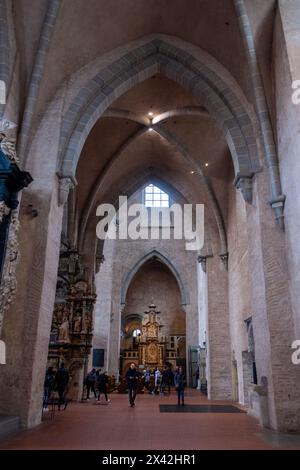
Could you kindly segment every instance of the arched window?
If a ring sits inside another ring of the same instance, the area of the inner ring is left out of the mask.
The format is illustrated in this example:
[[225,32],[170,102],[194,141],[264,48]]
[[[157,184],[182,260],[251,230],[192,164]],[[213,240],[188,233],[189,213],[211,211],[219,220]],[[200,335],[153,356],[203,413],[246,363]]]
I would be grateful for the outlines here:
[[169,207],[169,195],[156,186],[152,184],[150,184],[145,188],[144,192],[145,196],[145,206],[148,207]]
[[132,334],[133,337],[135,338],[141,334],[141,330],[137,329],[135,329]]

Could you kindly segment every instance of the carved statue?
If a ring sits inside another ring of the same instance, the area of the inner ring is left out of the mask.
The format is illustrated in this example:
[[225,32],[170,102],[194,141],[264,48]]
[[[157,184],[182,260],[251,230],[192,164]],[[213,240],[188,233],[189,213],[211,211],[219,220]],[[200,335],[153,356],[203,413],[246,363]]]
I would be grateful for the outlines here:
[[77,268],[79,260],[79,257],[78,253],[73,252],[75,253],[71,253],[69,259],[69,272],[72,273],[76,273]]
[[92,326],[90,315],[87,313],[86,312],[83,321],[83,331],[86,333],[91,332]]
[[76,283],[71,286],[71,294],[77,296],[82,295],[87,293],[88,287],[87,282],[85,281],[77,281]]
[[147,347],[147,362],[156,364],[158,361],[158,345],[155,343],[150,343]]
[[63,321],[59,328],[59,335],[58,340],[61,342],[69,343],[70,342],[69,331],[69,322],[67,317],[64,317]]
[[81,316],[80,311],[77,311],[74,318],[73,328],[73,332],[78,333],[80,333],[82,329],[81,326],[82,320]]

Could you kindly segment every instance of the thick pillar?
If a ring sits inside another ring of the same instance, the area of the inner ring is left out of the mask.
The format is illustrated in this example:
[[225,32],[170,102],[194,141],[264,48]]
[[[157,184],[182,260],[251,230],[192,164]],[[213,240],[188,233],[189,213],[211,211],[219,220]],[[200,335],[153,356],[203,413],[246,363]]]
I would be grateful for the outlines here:
[[281,179],[283,190],[286,195],[285,210],[284,209],[288,265],[290,276],[290,288],[292,299],[293,312],[296,326],[296,339],[300,339],[300,278],[299,274],[300,262],[299,236],[300,230],[300,195],[299,186],[300,164],[299,154],[300,142],[300,58],[299,50],[300,26],[300,4],[298,0],[279,0],[274,30],[274,40],[273,51],[275,95],[277,144],[280,167]]
[[[6,365],[1,365],[0,384],[0,412],[19,416],[24,427],[30,427],[39,423],[41,418],[43,387],[48,349],[50,329],[54,305],[58,266],[62,218],[63,212],[62,207],[58,207],[56,182],[49,177],[35,180],[31,187],[23,192],[20,213],[19,249],[20,259],[16,273],[18,287],[16,297],[11,307],[5,313],[2,332],[2,337],[6,344]],[[37,209],[38,215],[33,216],[32,208]]]
[[208,399],[232,399],[232,381],[231,358],[230,326],[229,322],[228,299],[228,273],[222,261],[217,255],[206,259],[207,281],[208,303],[207,330],[207,375]]
[[263,385],[267,393],[269,421],[269,427],[282,431],[300,431],[300,410],[299,406],[300,388],[300,371],[299,366],[293,364],[291,359],[292,353],[291,345],[295,337],[295,330],[286,257],[286,235],[274,222],[272,211],[267,203],[268,197],[268,185],[265,170],[255,176],[253,206],[247,205],[247,215],[249,250],[249,271],[251,290],[251,301],[257,371],[259,385]]
[[95,282],[97,297],[94,313],[94,324],[93,347],[95,349],[99,348],[104,350],[104,369],[109,371],[109,341],[111,322],[112,291],[112,281],[113,283],[112,274],[112,265],[113,249],[114,245],[112,240],[105,240],[105,250],[103,258],[99,268],[99,271],[96,275]]

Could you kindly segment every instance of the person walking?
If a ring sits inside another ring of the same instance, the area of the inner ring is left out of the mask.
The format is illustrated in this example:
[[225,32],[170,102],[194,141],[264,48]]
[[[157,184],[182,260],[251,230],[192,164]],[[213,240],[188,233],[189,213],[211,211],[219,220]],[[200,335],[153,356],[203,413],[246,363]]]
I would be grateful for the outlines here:
[[87,397],[86,400],[89,400],[90,394],[91,389],[94,395],[95,399],[97,399],[97,396],[95,388],[96,380],[97,376],[96,375],[96,370],[94,367],[88,374],[86,378],[87,393]]
[[104,394],[106,403],[107,405],[112,400],[108,399],[107,390],[108,382],[108,378],[107,371],[104,371],[103,373],[99,375],[98,380],[98,397],[97,401],[101,402],[100,401],[100,395],[103,394]]
[[186,380],[182,367],[179,367],[178,370],[176,370],[174,378],[175,388],[177,393],[178,401],[178,407],[180,404],[184,405],[184,390],[186,382]]
[[129,401],[130,407],[134,407],[135,405],[135,400],[137,392],[138,384],[138,380],[141,374],[140,373],[136,368],[136,367],[134,363],[132,363],[129,368],[125,376],[125,377],[127,381],[128,391]]
[[168,394],[170,394],[171,386],[171,375],[172,373],[169,367],[165,366],[162,375],[162,391],[164,394],[167,393],[167,388],[168,390]]
[[159,394],[159,391],[161,387],[162,376],[161,371],[157,368],[155,371],[155,387],[153,393],[154,394]]
[[145,387],[149,393],[150,381],[150,370],[147,366],[146,370],[144,370],[144,377]]
[[44,387],[43,406],[43,411],[48,411],[48,405],[49,399],[54,388],[55,380],[55,373],[53,369],[53,367],[49,366],[46,372],[44,383]]
[[64,403],[64,409],[66,409],[67,405],[67,400],[65,396],[66,395],[66,391],[69,380],[69,374],[68,370],[64,367],[64,363],[61,363],[60,367],[57,371],[55,377],[55,385],[58,392],[59,397],[58,408],[59,411],[61,407]]

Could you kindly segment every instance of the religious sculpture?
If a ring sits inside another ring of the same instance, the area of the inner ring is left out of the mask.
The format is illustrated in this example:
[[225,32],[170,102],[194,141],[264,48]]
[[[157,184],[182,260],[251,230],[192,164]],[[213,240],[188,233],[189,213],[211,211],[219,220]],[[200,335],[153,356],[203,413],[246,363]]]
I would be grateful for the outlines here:
[[63,321],[59,328],[59,336],[58,338],[59,342],[63,342],[68,343],[70,342],[69,329],[69,322],[67,317],[64,317]]
[[74,318],[73,319],[73,332],[76,333],[80,333],[82,329],[82,321],[81,312],[79,311],[77,311]]
[[91,320],[90,315],[86,312],[84,316],[83,323],[83,331],[84,333],[88,333],[91,332],[92,328],[92,324]]
[[81,296],[87,294],[88,286],[86,281],[81,280],[79,281],[78,281],[71,286],[71,295],[76,296]]
[[72,388],[72,392],[73,398],[79,399],[81,396],[81,384],[80,374],[85,374],[84,368],[87,363],[87,359],[92,347],[92,328],[93,308],[96,298],[93,286],[93,279],[88,278],[82,265],[79,253],[74,250],[68,240],[62,238],[56,295],[56,300],[51,329],[48,359],[49,363],[54,362],[59,364],[62,360],[70,371],[73,368],[76,379],[74,381],[79,383]]
[[63,316],[63,305],[61,304],[57,304],[54,311],[53,316],[51,331],[54,332],[54,331],[58,331],[59,327],[62,322]]

